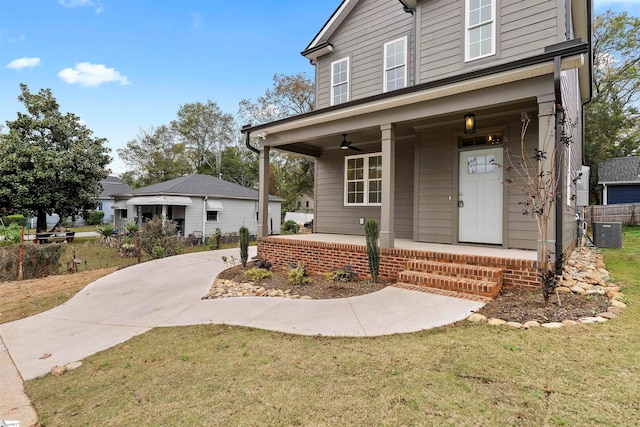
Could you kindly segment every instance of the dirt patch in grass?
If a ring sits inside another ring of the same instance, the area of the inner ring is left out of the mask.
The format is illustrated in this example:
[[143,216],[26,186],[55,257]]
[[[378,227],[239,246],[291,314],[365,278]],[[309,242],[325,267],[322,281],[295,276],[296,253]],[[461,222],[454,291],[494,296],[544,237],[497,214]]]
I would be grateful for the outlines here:
[[577,320],[581,318],[594,316],[607,310],[609,300],[606,296],[594,295],[585,296],[569,293],[560,293],[559,297],[554,294],[546,305],[541,291],[512,290],[503,289],[499,296],[476,312],[490,318],[495,318],[522,323],[533,320],[543,323],[554,322],[561,322],[565,320]]
[[[261,280],[255,285],[265,288],[267,291],[275,289],[285,291],[289,290],[293,294],[310,297],[316,299],[327,299],[344,298],[372,293],[377,291],[392,283],[392,281],[381,281],[377,283],[367,280],[357,278],[353,281],[345,282],[340,281],[336,282],[329,280],[326,276],[314,274],[309,275],[310,282],[302,285],[293,285],[288,283],[287,272],[272,269],[270,277]],[[218,279],[230,280],[240,283],[246,283],[251,281],[245,277],[244,272],[254,266],[250,264],[245,268],[240,265],[235,266],[220,273]]]
[[64,303],[90,283],[117,270],[118,267],[85,271],[73,274],[59,275],[50,276],[45,278],[20,281],[16,281],[0,283],[0,323],[5,323],[34,315],[48,310]]

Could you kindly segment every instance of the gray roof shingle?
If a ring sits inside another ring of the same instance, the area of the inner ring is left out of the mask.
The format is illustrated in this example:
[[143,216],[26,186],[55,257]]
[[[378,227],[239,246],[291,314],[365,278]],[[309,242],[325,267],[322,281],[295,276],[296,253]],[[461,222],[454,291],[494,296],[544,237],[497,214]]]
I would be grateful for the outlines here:
[[605,160],[600,166],[598,170],[598,183],[621,182],[631,182],[635,181],[640,182],[639,171],[640,173],[640,157],[619,157]]
[[100,181],[103,189],[99,196],[99,199],[107,199],[112,197],[113,195],[130,193],[132,191],[129,185],[121,181],[121,179],[117,177],[113,176],[109,176],[105,179]]
[[[253,189],[247,188],[237,184],[229,182],[213,176],[200,174],[194,174],[177,178],[167,181],[135,189],[129,193],[135,196],[140,195],[167,194],[179,195],[206,196],[226,198],[236,198],[258,200],[258,191]],[[270,196],[270,201],[281,201],[280,197]]]

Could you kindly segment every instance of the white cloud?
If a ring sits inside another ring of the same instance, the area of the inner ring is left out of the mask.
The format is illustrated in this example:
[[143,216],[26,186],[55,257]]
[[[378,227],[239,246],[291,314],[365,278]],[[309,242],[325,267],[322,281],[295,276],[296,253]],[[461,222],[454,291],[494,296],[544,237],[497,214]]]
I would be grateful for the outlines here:
[[40,58],[34,58],[22,57],[24,58],[15,59],[5,66],[8,68],[15,69],[30,68],[34,67],[40,64]]
[[113,68],[108,68],[102,64],[93,64],[86,62],[79,63],[73,68],[66,68],[60,71],[58,75],[61,79],[70,84],[79,84],[83,86],[98,86],[104,83],[115,82],[119,82],[120,85],[129,85],[130,83],[128,79]]
[[72,8],[79,7],[90,6],[94,5],[92,0],[59,0],[58,3],[67,8]]

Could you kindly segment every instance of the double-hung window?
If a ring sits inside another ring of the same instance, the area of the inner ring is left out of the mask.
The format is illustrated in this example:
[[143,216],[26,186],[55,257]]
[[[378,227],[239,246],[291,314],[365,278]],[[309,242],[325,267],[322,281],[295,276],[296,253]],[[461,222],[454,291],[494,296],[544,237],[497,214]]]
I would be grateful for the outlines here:
[[496,28],[495,19],[496,7],[495,0],[466,0],[466,9],[465,52],[465,60],[468,61],[488,56],[495,54],[495,38]]
[[407,36],[384,44],[384,91],[387,92],[406,87],[407,77]]
[[349,101],[349,59],[348,57],[331,63],[331,105],[337,105]]
[[382,157],[380,153],[374,153],[372,154],[351,156],[345,157],[345,206],[355,206],[380,205],[382,192]]

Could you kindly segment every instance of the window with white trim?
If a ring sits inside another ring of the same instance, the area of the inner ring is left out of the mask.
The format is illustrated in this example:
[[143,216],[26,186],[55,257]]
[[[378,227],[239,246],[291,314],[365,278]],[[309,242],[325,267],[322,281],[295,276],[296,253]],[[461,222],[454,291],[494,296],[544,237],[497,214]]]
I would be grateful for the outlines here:
[[366,206],[370,205],[377,206],[381,205],[382,187],[382,157],[380,153],[374,153],[363,155],[349,156],[345,158],[345,206]]
[[495,24],[496,0],[466,0],[466,5],[465,24],[466,28],[465,33],[465,60],[468,61],[496,54],[495,53],[495,35],[496,29]]
[[217,222],[218,220],[218,211],[207,211],[207,221],[213,221]]
[[407,75],[407,36],[384,44],[384,92],[392,91],[406,87]]
[[331,63],[331,105],[337,105],[349,101],[349,57]]

